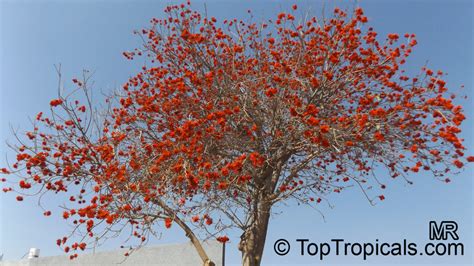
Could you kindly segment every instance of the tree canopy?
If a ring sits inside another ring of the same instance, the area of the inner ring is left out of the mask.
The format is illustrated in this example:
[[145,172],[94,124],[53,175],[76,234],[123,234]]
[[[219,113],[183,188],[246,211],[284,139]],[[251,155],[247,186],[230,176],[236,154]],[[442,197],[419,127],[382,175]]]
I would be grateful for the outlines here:
[[[386,178],[376,178],[375,169],[385,169],[392,178],[403,178],[410,183],[410,174],[423,171],[446,183],[468,161],[474,161],[474,157],[466,156],[460,127],[465,119],[462,106],[455,104],[455,96],[446,86],[443,72],[423,67],[418,75],[410,76],[402,68],[417,42],[414,34],[390,34],[382,38],[370,27],[361,7],[349,12],[336,8],[332,16],[295,18],[296,8],[259,24],[232,19],[221,22],[191,9],[189,3],[167,7],[163,18],[152,18],[150,27],[136,32],[143,41],[143,46],[123,54],[130,60],[143,55],[149,62],[106,100],[108,108],[97,110],[90,98],[89,76],[72,80],[76,87],[71,94],[62,94],[51,102],[51,114],[38,113],[33,131],[26,132],[26,139],[18,135],[18,145],[13,145],[17,155],[15,164],[2,170],[11,186],[4,187],[4,192],[15,191],[20,202],[25,195],[64,194],[69,200],[61,217],[76,226],[74,233],[82,232],[80,241],[70,240],[68,235],[57,242],[66,252],[84,250],[97,240],[131,227],[133,236],[142,244],[160,227],[180,226],[199,250],[200,232],[226,243],[228,229],[237,228],[243,231],[239,247],[246,265],[260,264],[269,220],[275,203],[291,200],[306,204],[317,204],[331,193],[340,193],[352,185],[360,188],[371,203],[385,199]],[[377,192],[367,192],[368,187],[378,187]],[[87,97],[75,97],[80,92]],[[207,255],[200,253],[205,262]],[[52,212],[45,210],[46,217]]]

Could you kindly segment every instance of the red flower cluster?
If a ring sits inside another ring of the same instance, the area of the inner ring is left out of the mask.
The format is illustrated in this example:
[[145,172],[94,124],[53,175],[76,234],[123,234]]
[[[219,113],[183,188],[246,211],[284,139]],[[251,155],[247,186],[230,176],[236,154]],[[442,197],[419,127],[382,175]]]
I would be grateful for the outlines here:
[[226,236],[219,236],[221,237],[217,237],[217,241],[222,242],[220,243],[225,243],[229,241],[229,238]]
[[172,224],[172,219],[170,218],[166,218],[165,221],[165,227],[167,228],[171,228]]
[[50,105],[53,107],[55,107],[62,104],[63,102],[63,100],[61,99],[53,99],[55,100],[51,100]]

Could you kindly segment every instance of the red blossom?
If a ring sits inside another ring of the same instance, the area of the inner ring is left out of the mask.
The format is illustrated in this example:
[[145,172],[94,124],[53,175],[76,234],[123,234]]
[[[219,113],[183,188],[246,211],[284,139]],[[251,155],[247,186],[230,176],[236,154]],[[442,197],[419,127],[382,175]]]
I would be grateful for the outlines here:
[[229,238],[226,236],[219,236],[221,237],[217,237],[217,241],[222,242],[220,243],[225,243],[229,241]]
[[391,40],[397,40],[399,37],[399,35],[397,34],[388,34],[388,38]]
[[275,88],[270,88],[266,90],[265,93],[268,97],[272,97],[273,96],[277,93],[277,89]]
[[165,221],[165,227],[169,229],[170,227],[171,229],[172,223],[172,219],[170,218],[166,218]]
[[63,102],[63,100],[61,99],[53,99],[55,100],[51,100],[50,105],[53,107],[55,107],[62,104]]
[[454,160],[453,163],[454,163],[456,167],[461,168],[464,166],[464,163],[459,160]]
[[21,180],[19,183],[20,188],[27,189],[31,188],[31,184],[26,182],[25,180]]
[[330,128],[328,125],[322,125],[320,128],[321,133],[328,133]]

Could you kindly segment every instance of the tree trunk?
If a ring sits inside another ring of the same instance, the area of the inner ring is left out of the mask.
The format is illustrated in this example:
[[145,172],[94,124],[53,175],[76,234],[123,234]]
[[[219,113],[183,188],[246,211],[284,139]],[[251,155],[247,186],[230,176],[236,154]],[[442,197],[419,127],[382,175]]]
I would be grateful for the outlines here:
[[257,188],[256,192],[253,196],[253,208],[250,212],[250,217],[249,226],[244,229],[239,245],[239,249],[242,254],[242,266],[258,266],[261,264],[267,233],[268,227],[273,201],[270,196],[274,193],[276,187],[284,164],[291,157],[291,153],[283,153],[284,151],[280,150],[276,152],[278,160],[273,166],[267,164],[263,171],[262,170],[261,178],[257,179],[256,184]]
[[259,266],[261,262],[266,238],[271,208],[270,204],[258,204],[260,205],[258,209],[254,215],[254,221],[249,228],[245,230],[241,237],[241,240],[239,244],[239,249],[242,254],[242,266]]

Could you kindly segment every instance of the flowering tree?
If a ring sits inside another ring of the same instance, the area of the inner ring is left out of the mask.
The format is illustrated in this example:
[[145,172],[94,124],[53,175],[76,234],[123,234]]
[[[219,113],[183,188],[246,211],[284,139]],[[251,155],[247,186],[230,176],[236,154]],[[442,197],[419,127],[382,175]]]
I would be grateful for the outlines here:
[[[204,263],[211,263],[200,243],[201,235],[227,242],[226,230],[234,228],[243,230],[239,244],[243,265],[257,265],[261,263],[268,225],[275,203],[291,200],[306,204],[318,204],[329,192],[339,193],[353,184],[359,187],[371,203],[384,199],[384,194],[373,195],[366,190],[375,184],[382,190],[387,186],[373,174],[376,169],[384,168],[391,177],[408,179],[411,172],[427,171],[436,178],[449,183],[449,177],[474,157],[465,157],[459,128],[464,118],[462,107],[452,103],[456,95],[449,94],[442,72],[423,68],[420,74],[410,78],[400,69],[417,43],[413,34],[390,34],[385,38],[379,38],[373,29],[365,26],[367,18],[359,7],[350,15],[337,8],[330,19],[312,17],[297,21],[292,13],[280,13],[275,19],[258,24],[234,20],[217,21],[190,9],[188,4],[166,7],[164,19],[151,19],[151,27],[136,33],[143,39],[143,47],[123,54],[132,61],[136,56],[148,56],[149,64],[106,100],[109,107],[97,112],[89,95],[89,75],[73,81],[86,100],[82,104],[72,93],[51,101],[51,116],[38,114],[33,131],[26,133],[27,139],[18,136],[19,144],[12,146],[17,154],[17,162],[3,171],[13,185],[2,190],[17,192],[19,202],[26,195],[41,195],[48,192],[69,194],[70,203],[64,206],[63,218],[75,225],[74,232],[84,237],[73,244],[68,235],[57,242],[66,252],[85,249],[129,227],[140,246],[163,225],[167,229],[174,224],[183,230],[195,246]],[[52,212],[45,210],[46,217]]]

